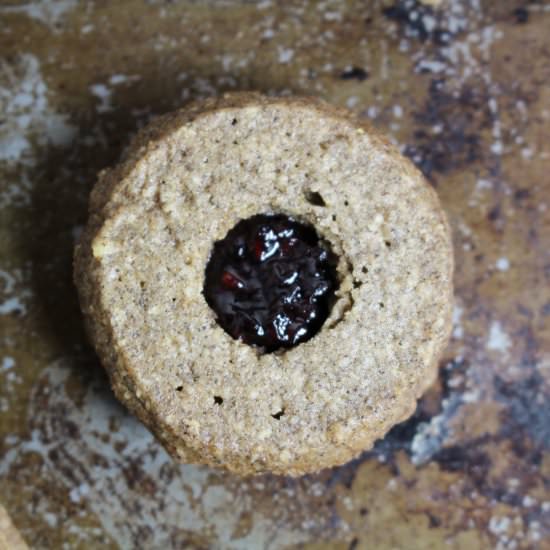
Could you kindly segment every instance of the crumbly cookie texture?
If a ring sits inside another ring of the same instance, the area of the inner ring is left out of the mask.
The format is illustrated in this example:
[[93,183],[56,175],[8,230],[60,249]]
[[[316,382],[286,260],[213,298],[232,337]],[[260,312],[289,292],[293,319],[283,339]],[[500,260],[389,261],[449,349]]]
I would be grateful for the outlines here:
[[[320,101],[308,98],[269,98],[256,94],[239,93],[200,102],[156,120],[137,135],[119,166],[103,172],[91,194],[89,222],[75,251],[75,279],[91,340],[107,370],[116,396],[151,429],[173,457],[181,461],[221,466],[240,474],[271,473],[297,475],[344,463],[370,447],[394,425],[412,415],[418,398],[436,377],[439,359],[451,328],[453,255],[449,227],[436,195],[415,167],[369,125]],[[256,349],[233,339],[219,326],[202,293],[205,267],[214,242],[222,238],[239,220],[260,213],[281,212],[313,225],[339,256],[339,297],[322,329],[313,339],[282,353],[261,354]]]

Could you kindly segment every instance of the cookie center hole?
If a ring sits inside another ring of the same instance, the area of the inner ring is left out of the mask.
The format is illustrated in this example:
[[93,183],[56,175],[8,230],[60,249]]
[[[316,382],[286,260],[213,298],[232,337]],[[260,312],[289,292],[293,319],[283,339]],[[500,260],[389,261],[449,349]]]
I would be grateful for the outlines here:
[[329,315],[335,300],[335,292],[339,286],[336,268],[337,258],[328,245],[320,239],[314,228],[281,214],[260,214],[238,222],[227,234],[225,238],[215,243],[206,267],[203,293],[207,302],[215,313],[219,325],[234,338],[256,347],[267,353],[283,348],[290,348],[308,340],[317,333]]

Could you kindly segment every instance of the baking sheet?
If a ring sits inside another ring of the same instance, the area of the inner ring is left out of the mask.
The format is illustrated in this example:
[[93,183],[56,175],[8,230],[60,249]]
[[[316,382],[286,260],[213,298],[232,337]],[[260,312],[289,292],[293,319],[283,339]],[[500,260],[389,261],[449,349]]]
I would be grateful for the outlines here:
[[[413,1],[155,1],[79,2],[75,0],[49,0],[41,2],[2,1],[0,10],[0,500],[31,548],[468,548],[548,548],[550,454],[550,177],[550,6],[547,2],[444,0],[434,9]],[[453,337],[441,363],[440,377],[408,422],[395,428],[377,447],[346,466],[295,480],[266,476],[246,480],[204,467],[174,465],[150,434],[115,401],[100,366],[85,340],[71,277],[71,248],[86,218],[86,199],[98,170],[116,161],[132,133],[152,117],[178,107],[194,98],[249,88],[272,94],[309,94],[352,109],[386,132],[420,167],[438,191],[452,224],[456,255],[456,297]]]

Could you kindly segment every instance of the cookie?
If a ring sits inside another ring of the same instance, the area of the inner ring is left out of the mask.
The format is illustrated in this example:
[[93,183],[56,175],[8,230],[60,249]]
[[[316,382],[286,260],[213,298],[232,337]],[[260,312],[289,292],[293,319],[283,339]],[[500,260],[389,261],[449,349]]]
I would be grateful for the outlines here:
[[240,474],[275,473],[295,476],[344,463],[370,447],[397,423],[411,416],[418,398],[434,380],[451,328],[453,255],[449,227],[435,193],[415,167],[373,128],[348,113],[311,98],[270,98],[255,94],[240,93],[202,101],[158,119],[138,134],[119,165],[102,173],[91,194],[89,220],[75,251],[75,279],[89,336],[109,376],[116,396],[147,425],[173,457],[181,461],[221,466]]

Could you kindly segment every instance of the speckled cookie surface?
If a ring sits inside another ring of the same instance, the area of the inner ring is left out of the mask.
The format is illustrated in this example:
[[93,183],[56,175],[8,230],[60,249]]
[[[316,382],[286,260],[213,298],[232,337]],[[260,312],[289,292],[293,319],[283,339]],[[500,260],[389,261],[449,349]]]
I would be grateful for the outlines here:
[[[159,119],[139,134],[119,166],[102,174],[90,198],[90,220],[75,253],[75,276],[84,315],[95,347],[110,376],[116,395],[153,431],[172,455],[182,461],[220,465],[242,474],[269,472],[297,475],[348,461],[413,412],[417,399],[435,378],[438,361],[449,335],[452,300],[452,250],[448,226],[436,196],[417,170],[375,131],[343,112],[309,99],[269,99],[253,94],[235,94],[216,100],[205,101]],[[337,255],[340,285],[335,306],[319,333],[312,339],[282,353],[259,354],[258,350],[232,338],[221,328],[202,294],[204,270],[215,241],[221,240],[238,221],[258,213],[283,213],[313,225]]]

